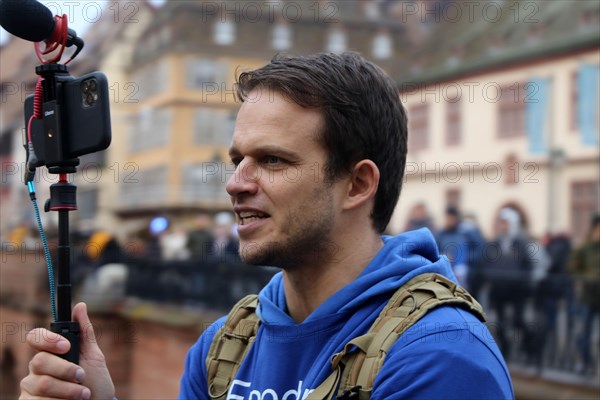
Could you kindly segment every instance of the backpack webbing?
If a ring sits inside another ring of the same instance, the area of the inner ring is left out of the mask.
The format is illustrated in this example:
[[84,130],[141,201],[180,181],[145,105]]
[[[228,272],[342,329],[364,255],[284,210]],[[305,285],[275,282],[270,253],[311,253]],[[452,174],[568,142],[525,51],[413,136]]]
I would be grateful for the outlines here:
[[239,367],[255,339],[260,320],[255,312],[259,298],[255,295],[248,295],[241,300],[232,308],[223,327],[219,330],[213,339],[206,361],[208,389],[210,397],[214,399],[224,399],[231,383],[236,374]]
[[[366,400],[370,398],[374,381],[389,350],[399,337],[403,333],[428,312],[434,308],[445,305],[457,306],[466,309],[484,322],[485,315],[479,303],[464,289],[448,279],[438,274],[430,273],[416,276],[398,289],[383,309],[367,333],[349,341],[342,351],[333,355],[331,362],[333,371],[331,375],[305,399],[316,400],[347,399]],[[253,342],[260,322],[254,312],[257,305],[257,296],[251,295],[243,299],[232,309],[223,328],[215,335],[207,359],[209,393],[212,399],[222,399],[226,396],[229,386],[249,348]]]
[[429,311],[439,306],[450,305],[466,309],[484,322],[485,315],[481,306],[465,289],[439,274],[429,273],[416,276],[405,284],[394,294],[366,334],[353,339],[345,345],[343,350],[332,357],[332,367],[334,371],[330,377],[310,394],[306,400],[327,400],[335,398],[336,390],[338,399],[347,399],[366,400],[370,398],[374,382],[388,352],[392,346],[405,331],[413,325]]

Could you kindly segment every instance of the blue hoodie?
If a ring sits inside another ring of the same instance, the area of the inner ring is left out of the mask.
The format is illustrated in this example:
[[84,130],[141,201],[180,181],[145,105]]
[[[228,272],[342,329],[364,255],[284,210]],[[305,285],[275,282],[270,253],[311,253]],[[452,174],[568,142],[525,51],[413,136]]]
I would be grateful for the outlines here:
[[[395,291],[414,276],[434,271],[456,281],[447,258],[439,256],[435,241],[428,229],[421,229],[393,237],[383,236],[384,246],[355,281],[341,289],[323,303],[303,323],[296,323],[287,313],[282,273],[277,274],[260,293],[258,313],[261,323],[256,339],[240,367],[227,396],[227,400],[302,400],[332,373],[330,361],[333,354],[340,351],[348,341],[367,332],[381,310]],[[428,399],[510,399],[514,397],[508,370],[490,332],[475,316],[461,309],[446,306],[435,309],[406,331],[391,348],[375,381],[371,400],[388,400],[413,398]],[[205,359],[214,335],[226,319],[221,318],[205,331],[188,353],[181,383],[180,399],[210,399],[207,388]]]

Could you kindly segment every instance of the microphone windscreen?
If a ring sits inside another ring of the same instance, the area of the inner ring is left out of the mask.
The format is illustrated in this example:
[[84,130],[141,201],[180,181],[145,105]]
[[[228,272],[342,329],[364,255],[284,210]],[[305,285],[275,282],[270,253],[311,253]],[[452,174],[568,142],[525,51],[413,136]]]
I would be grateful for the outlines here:
[[49,38],[54,30],[55,22],[52,14],[50,10],[42,4],[34,0],[0,0],[0,25],[7,31],[13,35],[32,42],[39,42]]

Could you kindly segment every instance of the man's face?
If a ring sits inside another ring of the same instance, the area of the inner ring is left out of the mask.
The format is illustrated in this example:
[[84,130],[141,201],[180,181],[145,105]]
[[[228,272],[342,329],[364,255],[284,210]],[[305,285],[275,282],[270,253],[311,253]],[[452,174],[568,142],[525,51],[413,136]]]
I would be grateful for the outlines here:
[[445,224],[446,228],[451,229],[452,229],[458,226],[458,223],[459,221],[457,216],[453,214],[447,213],[446,215],[446,219]]
[[325,182],[324,168],[327,160],[326,151],[317,140],[317,133],[322,129],[323,117],[318,110],[303,108],[276,93],[256,90],[249,94],[249,100],[243,103],[238,115],[230,153],[231,159],[236,166],[235,172],[229,179],[226,188],[231,197],[237,218],[240,243],[240,255],[246,263],[291,268],[326,255],[332,244],[329,239],[336,217],[338,184]]
[[507,235],[509,230],[509,226],[508,221],[502,218],[501,217],[498,221],[497,226],[497,234],[500,235]]
[[418,205],[414,207],[413,214],[414,218],[418,220],[424,220],[427,216],[427,214],[425,206],[421,204]]

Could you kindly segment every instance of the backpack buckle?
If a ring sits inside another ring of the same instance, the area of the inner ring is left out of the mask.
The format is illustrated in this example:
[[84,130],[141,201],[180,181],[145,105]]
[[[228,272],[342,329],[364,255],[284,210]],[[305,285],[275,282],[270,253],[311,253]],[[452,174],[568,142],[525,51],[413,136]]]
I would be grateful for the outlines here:
[[357,385],[345,391],[339,396],[338,395],[337,400],[354,400],[359,398],[359,392],[362,387],[363,386]]
[[247,344],[249,343],[249,338],[232,332],[229,332],[225,331],[224,333],[223,331],[223,336],[229,340],[238,341],[246,345]]

